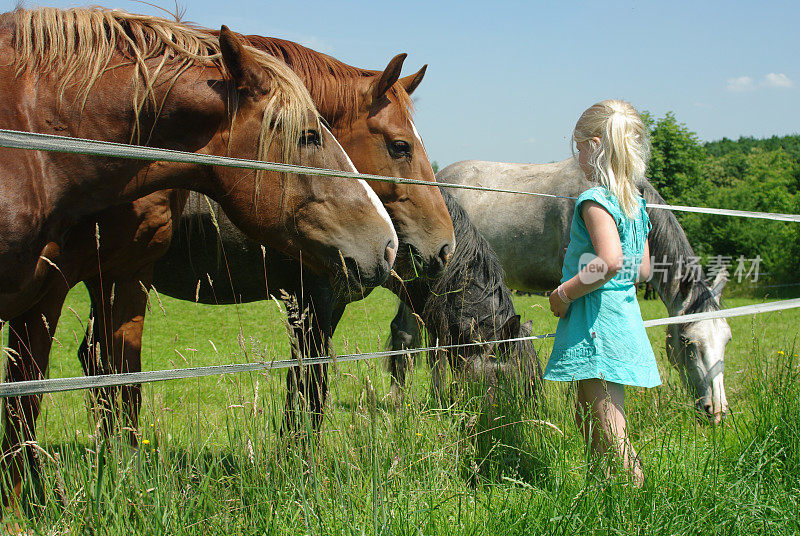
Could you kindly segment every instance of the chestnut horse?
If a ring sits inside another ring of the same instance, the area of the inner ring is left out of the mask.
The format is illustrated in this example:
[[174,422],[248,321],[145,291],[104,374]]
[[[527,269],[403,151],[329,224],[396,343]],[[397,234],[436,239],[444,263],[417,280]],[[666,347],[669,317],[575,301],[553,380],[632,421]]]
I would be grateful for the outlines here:
[[[269,250],[266,255],[266,266],[259,243],[248,242],[221,212],[212,218],[208,203],[190,201],[175,242],[166,259],[155,266],[155,288],[176,298],[214,303],[231,303],[266,299],[270,292],[282,288],[299,299],[301,311],[308,307],[313,313],[295,327],[301,355],[325,355],[329,340],[351,296],[344,297],[324,279],[313,273],[301,273],[300,264]],[[399,78],[405,53],[394,57],[383,71],[359,69],[287,40],[247,35],[247,42],[284,60],[304,80],[320,112],[361,172],[435,181],[425,149],[412,120],[410,94],[418,87],[425,73],[426,66],[414,75]],[[169,239],[161,243],[124,247],[130,261],[115,271],[103,267],[102,275],[87,282],[96,319],[78,354],[87,374],[141,370],[141,331],[146,302],[139,283],[152,281],[153,261],[163,255]],[[370,183],[387,209],[397,232],[400,244],[395,270],[405,279],[420,274],[432,278],[440,276],[455,246],[452,221],[438,188],[379,182]],[[327,372],[325,364],[287,371],[287,422],[291,427],[298,388],[311,410],[317,429],[321,423],[326,389]],[[136,202],[133,211],[140,213],[139,226],[148,229],[175,203],[169,200],[178,193],[160,192]],[[126,425],[134,430],[138,421],[139,385],[121,388]],[[116,407],[114,389],[98,396],[106,408]],[[214,254],[218,249],[218,232],[226,254],[224,264]],[[135,241],[140,233],[134,224],[129,234]],[[219,283],[211,290],[208,275]],[[113,306],[110,300],[112,288],[116,290]],[[114,414],[110,409],[103,414],[110,418]],[[107,418],[103,428],[111,430]],[[162,233],[169,236],[171,227]]]
[[[151,145],[200,153],[286,161],[351,170],[353,166],[333,137],[321,129],[314,105],[302,82],[281,61],[250,47],[224,27],[218,37],[178,23],[98,8],[17,10],[0,16],[0,86],[4,97],[0,103],[0,124],[7,128],[121,142],[141,139]],[[252,238],[304,259],[310,268],[347,285],[347,292],[361,292],[359,281],[347,275],[341,259],[346,258],[371,285],[385,281],[396,255],[397,238],[385,209],[363,181],[248,171],[225,168],[5,149],[0,154],[0,318],[11,319],[6,381],[41,379],[47,370],[50,342],[67,288],[98,270],[88,259],[105,254],[99,243],[114,243],[114,222],[128,215],[114,207],[161,188],[196,189],[218,200],[232,220]],[[26,461],[33,459],[34,428],[42,397],[30,396],[4,400],[3,480],[19,492]],[[97,231],[91,216],[108,209]],[[153,227],[152,240],[163,239]]]

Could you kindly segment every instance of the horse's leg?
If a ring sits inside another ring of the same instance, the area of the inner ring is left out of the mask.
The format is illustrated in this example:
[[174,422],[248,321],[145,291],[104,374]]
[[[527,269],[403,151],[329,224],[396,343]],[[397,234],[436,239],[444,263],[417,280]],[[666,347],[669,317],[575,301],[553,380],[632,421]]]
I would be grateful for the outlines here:
[[[101,304],[95,304],[92,292],[90,290],[90,308],[86,330],[77,352],[79,361],[86,376],[91,376],[103,374],[104,372],[101,366],[101,355],[100,348],[97,342],[101,337],[99,321],[97,319],[95,311]],[[103,395],[103,390],[94,388],[89,391],[89,398],[93,414],[95,419],[98,423],[102,421],[100,402]],[[89,289],[89,283],[85,283]]]
[[[411,313],[410,308],[400,301],[397,312],[391,323],[391,350],[398,351],[416,347],[422,339],[418,323]],[[406,379],[406,371],[412,358],[412,353],[394,355],[389,358],[389,369],[391,376],[391,395],[395,403],[400,403],[403,397]]]
[[[321,428],[327,391],[327,364],[307,365],[291,367],[287,372],[287,392],[283,433],[297,433],[298,421],[298,416],[310,411],[312,428],[316,432]],[[324,355],[328,347],[327,341],[323,342],[318,337],[310,338],[315,329],[305,330],[305,322],[293,330],[298,338],[299,346],[297,350],[302,359]]]
[[[316,313],[311,320],[311,325],[309,341],[311,357],[326,356],[330,355],[331,341],[335,328],[338,324],[345,310],[345,306],[333,307],[329,289],[326,284],[320,291],[315,293],[316,304],[313,308]],[[311,403],[312,421],[316,432],[321,431],[328,391],[328,364],[321,364],[306,367],[306,380],[310,390],[309,399]]]
[[[329,347],[329,342],[332,332],[332,304],[329,290],[325,284],[311,284],[310,295],[298,302],[299,307],[296,315],[292,315],[289,321],[298,344],[295,350],[301,359],[326,355]],[[324,407],[327,395],[327,364],[292,367],[287,373],[287,387],[286,412],[284,423],[284,432],[295,432],[297,428],[297,415],[309,409],[313,431],[320,431],[324,413]],[[304,319],[300,319],[307,306],[308,311]]]
[[[314,370],[320,365],[302,365],[291,367],[287,372],[287,393],[284,424],[284,432],[293,433],[298,432],[298,425],[303,424],[297,420],[301,415],[305,415],[310,408],[311,412],[312,426],[315,431],[321,421],[321,417],[317,417],[316,412],[322,405],[317,399],[321,393],[317,387],[319,374],[327,371],[323,370]],[[314,345],[307,339],[306,321],[292,327],[299,346],[294,350],[297,354],[298,359],[304,360],[312,356],[310,350]]]
[[441,405],[443,401],[443,391],[442,393],[444,378],[446,373],[445,368],[448,363],[447,352],[443,350],[432,350],[428,352],[428,358],[431,371],[431,397]]
[[[107,273],[102,287],[99,277],[85,282],[92,299],[93,333],[86,336],[78,353],[87,375],[108,374],[141,371],[141,341],[147,297],[141,286],[148,288],[152,282],[152,264],[130,277],[114,278]],[[141,385],[135,384],[119,387],[103,388],[93,391],[100,413],[99,418],[102,431],[108,438],[114,433],[114,421],[118,418],[123,429],[127,431],[130,445],[135,448],[138,444],[136,432],[138,425],[138,415],[141,404]]]
[[[100,276],[84,281],[90,296],[90,316],[85,336],[78,350],[78,357],[87,376],[111,374],[108,359],[110,352],[108,345],[111,339],[109,330],[112,323],[111,314],[110,296],[112,287],[116,290],[114,284],[102,285]],[[97,427],[101,430],[105,437],[109,437],[113,432],[113,420],[115,392],[113,388],[95,388],[90,391],[90,397]]]
[[[55,332],[67,291],[66,286],[56,285],[39,302],[23,314],[9,321],[9,337],[7,351],[6,382],[44,379],[48,365],[53,333]],[[11,505],[18,511],[16,498],[21,495],[23,478],[28,471],[35,478],[38,474],[38,457],[33,443],[35,439],[35,422],[40,411],[42,395],[29,395],[4,399],[4,431],[2,451],[3,501],[5,506]]]
[[[112,352],[111,358],[108,362],[111,373],[141,372],[141,347],[144,321],[148,297],[142,287],[149,288],[152,283],[152,265],[140,271],[139,276],[115,282],[115,294],[112,312],[111,344],[105,344],[101,340],[100,349],[110,348]],[[131,384],[120,387],[123,417],[121,423],[128,434],[129,444],[136,449],[138,445],[138,417],[141,404],[141,384]]]

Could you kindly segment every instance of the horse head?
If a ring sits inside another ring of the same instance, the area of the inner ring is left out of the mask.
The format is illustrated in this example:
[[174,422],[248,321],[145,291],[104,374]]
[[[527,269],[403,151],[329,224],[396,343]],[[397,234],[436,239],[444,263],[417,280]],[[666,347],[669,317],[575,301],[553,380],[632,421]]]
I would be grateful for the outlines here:
[[[731,330],[726,320],[719,318],[686,323],[669,325],[667,331],[666,346],[669,359],[679,370],[683,383],[692,394],[698,414],[711,423],[718,424],[723,420],[729,410],[723,380],[725,347],[731,338]],[[727,273],[720,271],[711,285],[704,281],[692,283],[687,277],[681,281],[678,297],[684,301],[683,314],[719,310],[722,291],[727,281]],[[691,290],[694,283],[701,291]]]
[[[363,172],[435,182],[434,174],[421,138],[413,122],[411,95],[423,79],[427,66],[423,66],[417,73],[400,79],[400,72],[407,54],[401,54],[394,57],[384,70],[356,80],[359,107],[353,120],[332,123],[338,138],[351,156],[356,167]],[[420,275],[433,278],[441,275],[455,247],[453,226],[438,187],[368,181],[391,215],[400,243],[396,270],[403,279]]]
[[495,322],[494,327],[489,329],[490,333],[483,333],[487,329],[481,330],[474,322],[468,334],[462,333],[458,339],[462,344],[482,340],[486,341],[485,345],[462,348],[456,351],[459,365],[476,379],[480,378],[492,385],[497,385],[501,382],[514,386],[527,397],[532,397],[541,383],[541,370],[537,353],[531,340],[513,340],[532,336],[532,321],[520,322],[520,315],[513,314],[503,321]]
[[[230,219],[253,239],[272,245],[300,259],[313,271],[328,275],[339,294],[352,295],[383,283],[389,275],[396,255],[398,240],[389,216],[379,199],[363,180],[316,176],[312,174],[260,172],[256,173],[228,168],[214,168],[222,178],[223,191],[213,192]],[[219,38],[222,60],[235,88],[237,103],[225,142],[228,153],[252,157],[252,147],[259,147],[257,159],[350,171],[357,170],[333,135],[321,124],[310,96],[300,80],[287,66],[266,54],[243,45],[239,38],[223,26]]]

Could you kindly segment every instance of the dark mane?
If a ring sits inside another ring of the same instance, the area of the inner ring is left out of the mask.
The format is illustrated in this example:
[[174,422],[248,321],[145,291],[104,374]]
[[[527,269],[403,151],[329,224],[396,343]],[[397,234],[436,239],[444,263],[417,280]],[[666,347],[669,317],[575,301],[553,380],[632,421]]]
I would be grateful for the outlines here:
[[[695,256],[694,252],[683,229],[671,211],[660,209],[648,209],[648,213],[652,226],[649,236],[650,253],[657,263],[668,262],[667,266],[656,264],[654,268],[666,268],[666,282],[678,280],[678,258],[686,260]],[[713,297],[704,273],[700,269],[699,280],[692,282],[689,287],[689,294],[684,314],[709,311],[719,310],[719,306]],[[650,182],[646,181],[642,187],[642,194],[647,204],[668,204],[655,189]],[[654,272],[653,278],[664,276],[661,272]],[[680,296],[676,295],[675,300],[681,300]],[[687,274],[682,274],[685,279]]]
[[426,280],[419,278],[407,284],[411,295],[415,297],[414,305],[424,304],[421,315],[430,334],[441,339],[448,337],[451,343],[499,339],[499,328],[510,318],[516,314],[510,292],[504,283],[504,271],[495,253],[468,218],[464,210],[449,193],[442,189],[442,194],[453,222],[456,239],[456,248],[443,276],[431,284]]
[[[349,83],[356,79],[373,77],[379,75],[381,71],[362,69],[344,63],[330,56],[313,50],[291,41],[276,38],[253,35],[244,37],[253,47],[263,50],[285,62],[304,80],[320,112],[327,117],[344,117],[345,122],[351,122],[356,111],[360,109],[362,96],[357,90],[357,84]],[[400,83],[395,83],[391,90],[409,119],[413,112],[413,104],[410,97]]]
[[[437,371],[446,354],[451,369],[476,373],[492,382],[504,377],[517,379],[528,397],[536,391],[541,378],[541,370],[533,340],[527,340],[492,344],[492,341],[529,337],[531,333],[531,322],[520,323],[510,293],[504,282],[504,272],[496,254],[469,219],[465,211],[447,191],[439,188],[452,220],[456,239],[456,247],[443,275],[439,279],[432,282],[423,278],[416,278],[395,291],[404,302],[392,322],[392,349],[417,348],[421,342],[418,337],[421,327],[418,320],[423,321],[429,346],[478,343],[488,343],[449,350],[444,354],[433,350],[428,353],[429,364]],[[394,356],[388,362],[393,378],[393,390],[404,383],[406,357]],[[432,383],[435,393],[440,390],[441,373],[433,373]]]

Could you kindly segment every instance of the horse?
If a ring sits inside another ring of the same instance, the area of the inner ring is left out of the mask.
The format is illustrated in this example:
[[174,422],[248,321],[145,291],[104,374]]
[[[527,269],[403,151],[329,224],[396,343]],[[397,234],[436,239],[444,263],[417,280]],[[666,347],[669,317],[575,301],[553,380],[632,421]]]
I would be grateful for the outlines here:
[[[493,341],[531,336],[531,320],[520,325],[520,316],[516,313],[509,289],[505,286],[503,269],[495,253],[470,220],[465,211],[450,193],[443,190],[442,194],[453,222],[456,235],[456,248],[442,278],[431,281],[420,278],[405,282],[392,279],[389,284],[401,299],[396,316],[391,323],[391,346],[393,350],[411,349],[419,346],[422,340],[420,326],[424,325],[428,343],[443,346],[485,342],[486,346],[474,346],[429,352],[427,356],[433,372],[431,384],[433,395],[440,398],[444,363],[449,363],[451,370],[462,377],[485,381],[493,388],[499,379],[514,379],[528,396],[535,393],[540,383],[541,370],[536,351],[531,340],[492,344]],[[400,354],[389,358],[392,397],[397,402],[402,400],[408,359]]]
[[[518,291],[550,291],[558,285],[574,207],[574,199],[538,197],[497,193],[454,190],[454,194],[481,233],[496,251],[505,270],[508,285]],[[671,316],[718,310],[726,279],[721,272],[713,282],[706,281],[699,264],[685,271],[686,264],[696,257],[683,230],[670,210],[647,209],[653,227],[649,236],[650,251],[654,262],[651,282]],[[693,398],[698,412],[712,423],[719,423],[729,410],[723,380],[725,346],[731,338],[731,330],[725,319],[712,319],[668,326],[666,348],[668,358],[678,369],[684,384]],[[591,186],[580,169],[574,157],[563,161],[547,164],[519,164],[469,160],[454,163],[439,171],[436,179],[442,183],[476,185],[528,191],[574,198]],[[639,186],[646,203],[665,204],[664,200],[648,181]]]
[[[99,8],[62,10],[43,8],[35,10],[20,9],[0,15],[0,85],[4,98],[0,104],[0,119],[4,127],[125,143],[132,142],[199,153],[266,159],[353,170],[350,160],[328,131],[323,130],[309,93],[293,72],[275,58],[246,45],[224,25],[217,37],[183,24]],[[216,199],[239,228],[250,237],[296,257],[346,293],[360,292],[362,283],[378,284],[387,278],[396,254],[397,238],[386,211],[365,183],[346,179],[315,178],[311,175],[252,172],[228,168],[4,149],[0,154],[0,317],[10,321],[6,381],[42,379],[47,369],[51,339],[67,289],[83,279],[106,245],[114,244],[113,226],[98,225],[93,216],[106,211],[109,220],[126,217],[117,206],[162,188],[194,189]],[[32,447],[41,396],[29,396],[4,400],[3,464],[15,494],[19,494],[26,461],[35,459]],[[342,258],[350,258],[362,277],[360,281],[346,273]],[[345,211],[350,218],[335,217]],[[165,237],[151,234],[152,241]]]
[[[132,229],[158,227],[162,212],[172,212],[172,220],[187,223],[164,229],[163,234],[177,237],[171,249],[168,241],[143,247],[125,246],[125,250],[136,252],[120,270],[105,269],[87,282],[92,302],[92,315],[97,315],[78,352],[86,374],[141,370],[141,332],[146,302],[140,291],[141,281],[152,283],[162,292],[173,297],[210,303],[229,303],[262,300],[282,289],[298,299],[300,311],[308,308],[312,314],[292,319],[299,355],[325,355],[328,351],[328,341],[352,296],[345,299],[323,278],[302,269],[299,263],[271,249],[263,253],[258,243],[248,241],[215,206],[198,199],[189,202],[183,216],[171,198],[177,193],[161,192],[141,201],[140,220]],[[281,59],[304,80],[322,116],[361,172],[433,180],[434,176],[426,151],[412,119],[413,106],[410,97],[425,75],[426,65],[413,75],[399,77],[406,54],[395,56],[383,71],[361,69],[289,41],[259,36],[243,36],[244,41]],[[369,182],[389,213],[397,232],[400,245],[394,271],[405,279],[418,274],[432,279],[440,275],[454,248],[453,226],[438,188],[378,182]],[[321,426],[328,373],[325,364],[287,371],[286,429],[292,429],[298,390],[313,415],[315,430]],[[121,389],[128,427],[135,428],[138,418],[138,385]],[[105,406],[113,406],[114,390],[99,396]],[[221,250],[226,255],[224,264],[217,255],[203,254]],[[229,282],[211,289],[210,280]],[[114,303],[110,304],[111,288],[116,289]]]

